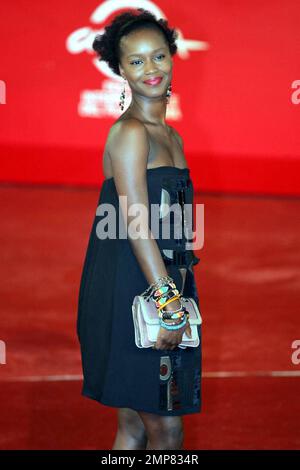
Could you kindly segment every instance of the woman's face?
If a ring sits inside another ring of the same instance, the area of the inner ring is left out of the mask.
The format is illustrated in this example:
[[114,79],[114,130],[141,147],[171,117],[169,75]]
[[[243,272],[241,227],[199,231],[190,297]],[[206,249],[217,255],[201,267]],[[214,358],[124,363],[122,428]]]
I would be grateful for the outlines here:
[[[132,92],[143,96],[152,97],[164,96],[172,78],[172,73],[173,63],[169,48],[163,34],[159,31],[155,29],[146,29],[148,28],[134,31],[121,38],[120,43],[120,71],[123,77],[127,79]],[[143,82],[155,77],[162,77],[161,83],[155,85],[150,85]]]

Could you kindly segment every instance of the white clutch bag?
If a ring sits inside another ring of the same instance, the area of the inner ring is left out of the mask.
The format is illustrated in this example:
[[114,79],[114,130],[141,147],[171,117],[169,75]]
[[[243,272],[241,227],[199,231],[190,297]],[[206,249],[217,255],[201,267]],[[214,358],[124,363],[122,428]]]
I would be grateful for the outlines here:
[[[140,348],[150,348],[156,343],[157,337],[160,329],[159,318],[155,303],[152,299],[146,300],[143,296],[139,295],[134,297],[134,300],[132,306],[132,311],[136,346]],[[190,339],[184,331],[182,338],[182,342],[177,346],[183,349],[187,347],[197,347],[200,342],[197,325],[201,325],[202,321],[201,315],[197,305],[193,298],[189,297],[181,297],[182,304],[184,305],[189,313],[189,322],[190,324],[192,337]]]

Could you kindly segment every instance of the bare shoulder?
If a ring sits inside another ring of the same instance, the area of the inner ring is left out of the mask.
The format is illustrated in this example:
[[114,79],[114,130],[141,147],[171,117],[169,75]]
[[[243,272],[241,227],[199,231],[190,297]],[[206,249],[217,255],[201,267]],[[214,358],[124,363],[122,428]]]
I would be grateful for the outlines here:
[[150,149],[148,137],[148,133],[144,124],[136,118],[130,118],[116,121],[110,129],[107,141],[107,149],[109,153],[113,175],[115,178],[120,177],[132,182],[134,184],[145,176],[146,172],[149,152]]
[[119,145],[131,145],[135,142],[137,145],[137,149],[143,147],[147,147],[149,151],[148,133],[146,128],[144,124],[139,120],[135,118],[131,117],[126,119],[116,121],[111,127],[107,139],[107,149],[110,156],[113,156]]
[[183,146],[184,144],[183,139],[182,137],[174,127],[169,125],[169,127],[180,145],[183,151]]

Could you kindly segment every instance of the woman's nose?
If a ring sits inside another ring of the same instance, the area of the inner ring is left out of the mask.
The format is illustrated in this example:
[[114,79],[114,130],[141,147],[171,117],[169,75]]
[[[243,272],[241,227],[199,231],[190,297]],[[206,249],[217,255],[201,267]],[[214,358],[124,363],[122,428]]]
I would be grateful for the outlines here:
[[155,64],[151,61],[148,61],[145,66],[145,74],[148,75],[152,76],[157,73],[157,68]]

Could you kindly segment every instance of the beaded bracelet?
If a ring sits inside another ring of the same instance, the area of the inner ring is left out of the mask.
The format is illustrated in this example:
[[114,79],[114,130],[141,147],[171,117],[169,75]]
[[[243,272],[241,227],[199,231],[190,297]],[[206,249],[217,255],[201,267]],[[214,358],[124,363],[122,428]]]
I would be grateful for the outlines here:
[[163,321],[166,319],[162,316],[161,318],[160,316],[160,325],[166,329],[170,329],[170,330],[183,328],[182,327],[187,323],[188,317],[184,312],[182,316],[181,316],[179,321],[172,322],[172,323],[167,322]]
[[[156,299],[156,306],[158,310],[158,314],[160,318],[164,321],[166,319],[177,319],[181,320],[184,315],[186,310],[182,303],[180,299],[181,295],[180,295],[178,290],[170,287],[174,287],[174,283],[170,283],[157,290],[152,294],[152,298]],[[180,302],[180,307],[175,310],[165,310],[166,305],[170,304],[173,301],[178,299]],[[178,325],[178,322],[174,323]],[[170,325],[170,323],[167,324]]]
[[160,277],[145,290],[141,295],[145,297],[147,301],[151,296],[154,290],[159,289],[162,285],[163,287],[166,283],[170,282],[174,283],[173,279],[169,276],[164,276]]
[[157,308],[161,308],[168,300],[172,299],[179,298],[180,295],[178,290],[176,289],[171,289],[166,293],[160,294],[160,298],[157,294],[154,298],[152,297],[155,303]]
[[[177,289],[173,279],[169,276],[163,276],[153,283],[146,289],[142,295],[148,300],[150,297],[155,302],[158,309],[160,320],[160,326],[168,330],[176,330],[182,328],[187,322],[188,317],[188,313],[181,303],[181,308],[174,311],[163,311],[163,308],[174,300],[178,299],[180,300],[181,295]],[[178,318],[181,320],[179,322],[167,323],[164,322],[164,316],[167,315],[170,317],[167,319],[173,319]],[[172,296],[170,299],[170,294]]]
[[169,281],[163,285],[159,288],[151,292],[149,296],[150,296],[155,303],[156,307],[159,309],[163,308],[166,305],[171,301],[177,299],[179,299],[180,295],[180,294],[174,282],[173,281],[169,282]]
[[176,325],[166,324],[161,318],[160,321],[160,325],[164,328],[168,330],[176,330],[181,329],[185,324],[186,326],[187,320],[186,316],[184,316],[184,320],[178,324]]
[[180,296],[179,295],[175,295],[173,298],[169,299],[163,303],[159,308],[158,306],[158,311],[162,310],[164,307],[175,300],[180,299]]
[[159,312],[159,317],[164,319],[174,319],[172,320],[180,319],[185,313],[183,309],[179,311],[181,312],[177,312],[169,311]]
[[163,294],[167,294],[170,290],[175,289],[175,290],[177,289],[175,283],[172,281],[168,281],[170,282],[166,282],[166,283],[155,290],[153,291],[151,295],[152,295],[153,299],[155,299]]
[[163,319],[176,319],[180,318],[184,315],[186,314],[187,315],[189,314],[184,306],[177,310],[178,311],[167,310],[159,313],[159,316],[163,317]]

